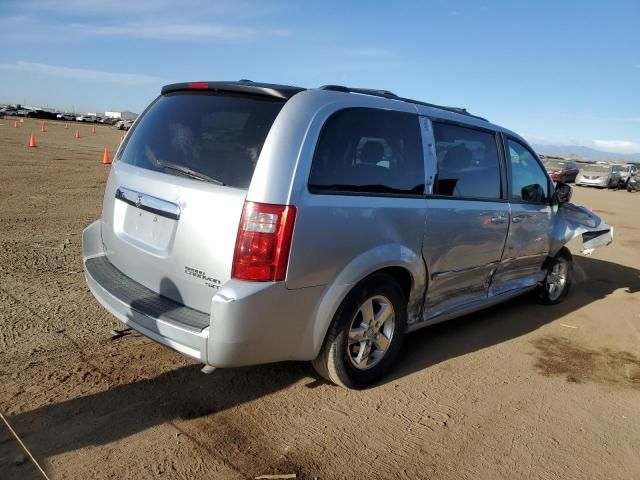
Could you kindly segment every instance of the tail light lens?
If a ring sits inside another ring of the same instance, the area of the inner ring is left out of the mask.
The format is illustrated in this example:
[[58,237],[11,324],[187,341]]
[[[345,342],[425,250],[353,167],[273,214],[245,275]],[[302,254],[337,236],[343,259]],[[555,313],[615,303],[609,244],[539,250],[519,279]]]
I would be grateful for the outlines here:
[[232,269],[232,278],[251,281],[281,281],[285,278],[296,212],[295,207],[291,206],[264,204],[251,202],[245,202],[235,247],[234,259]]

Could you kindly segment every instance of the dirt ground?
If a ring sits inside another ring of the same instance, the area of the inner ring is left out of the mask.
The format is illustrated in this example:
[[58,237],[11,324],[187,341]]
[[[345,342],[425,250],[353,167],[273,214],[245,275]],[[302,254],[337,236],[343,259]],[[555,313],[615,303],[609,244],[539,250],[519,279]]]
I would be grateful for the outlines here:
[[[579,244],[574,244],[576,281],[568,299],[560,305],[543,308],[527,297],[410,335],[402,364],[386,382],[365,392],[349,391],[319,381],[308,363],[288,363],[201,373],[199,365],[134,333],[112,341],[110,330],[122,326],[94,300],[85,285],[80,256],[81,229],[100,216],[103,188],[110,167],[101,164],[103,148],[116,149],[121,133],[109,127],[80,126],[81,139],[72,138],[76,123],[65,130],[62,123],[49,121],[47,133],[39,133],[39,122],[27,119],[18,130],[9,119],[0,123],[0,409],[51,478],[186,478],[245,479],[264,474],[296,473],[299,478],[459,479],[463,478],[640,479],[640,194],[575,188],[574,201],[594,209],[617,230],[614,244],[596,251],[591,258],[578,256]],[[5,427],[0,426],[0,479],[39,478],[31,462],[15,465],[20,451]],[[36,132],[38,148],[27,148],[29,133]]]

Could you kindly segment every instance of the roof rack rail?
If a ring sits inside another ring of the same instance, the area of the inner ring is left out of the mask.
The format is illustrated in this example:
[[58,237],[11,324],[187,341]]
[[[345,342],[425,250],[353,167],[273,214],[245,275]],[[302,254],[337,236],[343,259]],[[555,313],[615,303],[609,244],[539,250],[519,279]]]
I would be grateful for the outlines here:
[[465,108],[444,106],[401,97],[387,90],[362,88],[354,88],[338,85],[325,85],[320,87],[320,89],[325,90],[336,91],[348,93],[356,93],[392,99],[429,107],[443,110],[468,116],[485,121],[488,119],[469,113]]
[[399,98],[396,94],[388,90],[379,89],[359,88],[354,88],[338,85],[325,85],[320,87],[320,89],[325,90],[338,91],[348,93],[357,93],[383,97],[388,98]]

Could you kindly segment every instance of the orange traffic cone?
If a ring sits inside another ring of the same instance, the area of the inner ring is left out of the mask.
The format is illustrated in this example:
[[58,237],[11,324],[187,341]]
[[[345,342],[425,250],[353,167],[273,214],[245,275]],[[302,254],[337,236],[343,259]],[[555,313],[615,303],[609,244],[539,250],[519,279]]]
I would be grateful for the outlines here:
[[41,132],[46,132],[46,122],[42,121],[44,122],[41,122]]
[[65,123],[64,128],[64,129],[68,129],[68,123]]
[[92,127],[92,134],[95,134],[96,132],[96,128],[95,127],[96,126]]
[[80,138],[80,132],[81,131],[77,130],[75,132],[75,138]]
[[32,133],[30,137],[29,146],[30,147],[37,147],[36,143],[36,139],[34,134]]
[[108,148],[105,147],[104,153],[103,155],[103,159],[102,163],[105,164],[111,164],[110,152],[109,152]]
[[14,128],[19,128],[19,123],[16,119],[16,121],[14,121]]

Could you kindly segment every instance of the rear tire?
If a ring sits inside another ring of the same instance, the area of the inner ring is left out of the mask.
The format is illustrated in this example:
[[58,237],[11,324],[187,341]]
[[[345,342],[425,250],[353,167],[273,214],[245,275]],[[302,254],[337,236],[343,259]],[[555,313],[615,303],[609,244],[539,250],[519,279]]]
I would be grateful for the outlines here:
[[547,272],[542,284],[538,287],[537,294],[538,303],[545,305],[554,305],[562,302],[566,297],[570,289],[572,282],[572,278],[573,262],[571,252],[564,246],[555,257],[548,259],[543,267]]
[[374,274],[361,282],[348,294],[336,312],[326,335],[323,346],[318,357],[311,362],[316,371],[325,379],[338,385],[348,388],[362,389],[370,386],[381,380],[391,370],[400,354],[405,335],[407,322],[407,300],[401,288],[393,278],[384,274]]

